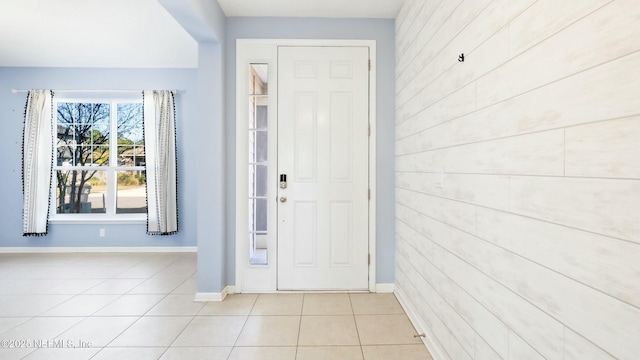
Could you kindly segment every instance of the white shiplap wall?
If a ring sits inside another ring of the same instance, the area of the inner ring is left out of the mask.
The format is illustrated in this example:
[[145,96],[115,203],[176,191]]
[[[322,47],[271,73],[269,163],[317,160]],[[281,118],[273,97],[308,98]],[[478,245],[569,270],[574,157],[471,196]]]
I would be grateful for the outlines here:
[[[396,215],[396,292],[420,332],[426,332],[425,341],[435,359],[533,359],[537,360],[640,359],[640,2],[634,0],[407,0],[396,19]],[[465,63],[457,62],[459,53],[465,53]]]

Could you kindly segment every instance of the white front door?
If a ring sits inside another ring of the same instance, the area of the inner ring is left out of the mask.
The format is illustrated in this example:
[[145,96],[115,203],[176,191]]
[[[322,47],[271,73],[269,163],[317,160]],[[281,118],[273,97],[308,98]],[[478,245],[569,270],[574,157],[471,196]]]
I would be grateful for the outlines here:
[[278,188],[277,285],[278,290],[368,290],[369,148],[369,47],[278,47],[278,175],[286,178],[286,188]]

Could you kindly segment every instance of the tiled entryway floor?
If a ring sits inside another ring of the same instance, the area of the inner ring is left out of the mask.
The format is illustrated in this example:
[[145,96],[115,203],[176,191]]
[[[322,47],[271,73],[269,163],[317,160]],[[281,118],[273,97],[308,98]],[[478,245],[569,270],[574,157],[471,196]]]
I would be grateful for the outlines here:
[[403,310],[393,294],[344,293],[336,294],[315,293],[299,294],[246,294],[230,295],[222,302],[193,302],[196,289],[196,255],[192,253],[65,253],[61,254],[0,254],[0,359],[95,359],[139,360],[150,359],[266,360],[357,359],[431,359]]

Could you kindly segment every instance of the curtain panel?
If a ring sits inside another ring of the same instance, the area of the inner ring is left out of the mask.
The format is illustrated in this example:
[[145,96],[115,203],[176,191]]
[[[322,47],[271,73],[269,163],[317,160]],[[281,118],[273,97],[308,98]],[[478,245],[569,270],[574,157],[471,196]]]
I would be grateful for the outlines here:
[[27,102],[25,108],[25,114],[23,140],[23,198],[24,202],[23,209],[23,236],[42,236],[48,233],[48,220],[52,179],[52,166],[54,151],[53,91],[49,90],[29,90],[27,97]]
[[147,233],[153,235],[169,235],[178,232],[177,189],[177,170],[175,116],[175,100],[173,91],[145,90],[143,93],[145,145],[147,188]]

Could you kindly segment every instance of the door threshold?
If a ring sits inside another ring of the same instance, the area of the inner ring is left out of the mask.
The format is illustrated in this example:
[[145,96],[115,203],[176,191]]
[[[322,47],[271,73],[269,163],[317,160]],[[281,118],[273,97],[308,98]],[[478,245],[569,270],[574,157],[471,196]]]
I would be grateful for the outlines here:
[[276,292],[283,293],[368,293],[371,291],[367,290],[279,290]]

